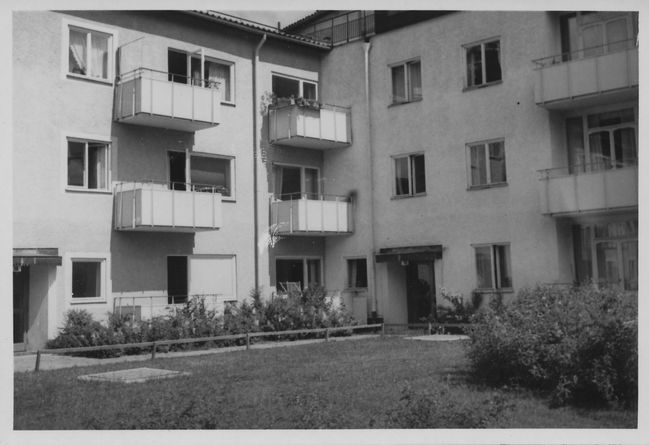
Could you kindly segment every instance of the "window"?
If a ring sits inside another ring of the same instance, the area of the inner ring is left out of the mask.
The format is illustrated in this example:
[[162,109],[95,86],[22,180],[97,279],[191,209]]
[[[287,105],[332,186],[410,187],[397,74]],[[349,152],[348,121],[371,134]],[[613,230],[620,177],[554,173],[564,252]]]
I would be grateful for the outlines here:
[[190,177],[186,178],[187,166],[187,157],[185,152],[181,152],[169,151],[169,172],[171,188],[175,190],[186,190],[188,183],[193,191],[213,193],[220,193],[222,196],[234,199],[234,194],[233,187],[234,183],[232,177],[234,158],[190,153],[189,160],[189,171]]
[[580,12],[563,15],[560,19],[562,51],[562,60],[565,61],[587,57],[592,57],[623,50],[634,47],[637,34],[637,13],[627,12],[610,12],[600,11],[598,12]]
[[317,83],[312,81],[305,80],[277,75],[272,75],[272,90],[277,98],[302,97],[306,99],[317,100]]
[[167,286],[168,304],[183,303],[187,301],[189,292],[188,289],[188,260],[187,256],[167,256]]
[[201,57],[195,54],[190,54],[172,50],[168,50],[168,80],[172,82],[195,85],[207,88],[218,88],[221,96],[221,101],[227,103],[234,103],[233,77],[234,63],[222,61],[207,57],[203,57],[202,67],[201,64]]
[[88,257],[73,257],[71,260],[71,283],[70,290],[73,303],[81,303],[99,301],[104,301],[106,297],[106,258]]
[[394,157],[395,185],[394,196],[412,196],[425,193],[426,189],[424,154],[414,154],[412,155]]
[[289,259],[276,259],[276,286],[278,291],[285,292],[296,289],[302,289],[308,287],[317,287],[323,285],[321,278],[321,258],[291,258]]
[[101,190],[108,191],[108,164],[109,144],[102,142],[85,141],[74,139],[68,139],[67,144],[67,186],[71,189]]
[[109,81],[112,70],[112,35],[74,26],[69,26],[68,31],[68,74],[95,79]]
[[298,199],[305,197],[308,199],[317,199],[319,196],[319,170],[315,168],[296,166],[274,165],[275,195],[276,199],[285,200]]
[[167,256],[167,286],[168,304],[176,304],[183,303],[193,296],[202,296],[206,298],[206,302],[213,303],[216,297],[228,301],[236,300],[236,257],[232,255],[207,255],[173,256]]
[[470,144],[467,146],[469,163],[469,187],[481,187],[499,184],[506,184],[506,170],[504,141],[497,141]]
[[467,76],[467,88],[480,87],[496,82],[501,81],[502,77],[500,55],[500,40],[494,40],[486,42],[465,46],[466,54]]
[[624,109],[568,118],[566,122],[567,139],[570,173],[575,174],[582,172],[596,171],[619,168],[637,165],[637,142],[635,113],[633,108]]
[[367,260],[364,258],[360,258],[358,259],[347,259],[347,270],[348,274],[347,287],[350,288],[368,288]]
[[474,246],[477,272],[477,289],[512,289],[510,254],[510,249],[508,244],[495,244],[491,245]]
[[416,101],[422,99],[421,70],[421,62],[417,60],[397,65],[391,67],[392,91],[392,104]]

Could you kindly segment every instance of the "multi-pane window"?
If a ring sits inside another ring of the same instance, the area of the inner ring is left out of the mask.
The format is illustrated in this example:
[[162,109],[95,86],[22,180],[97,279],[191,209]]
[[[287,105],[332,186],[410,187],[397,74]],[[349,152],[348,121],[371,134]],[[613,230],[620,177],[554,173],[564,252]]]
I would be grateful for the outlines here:
[[274,173],[274,180],[275,198],[282,200],[292,200],[304,197],[308,199],[317,199],[319,195],[319,170],[315,168],[296,166],[274,165],[273,171]]
[[510,249],[508,244],[495,244],[489,245],[474,246],[475,252],[477,279],[477,289],[508,289],[512,288]]
[[597,56],[608,53],[612,53],[634,47],[638,30],[637,13],[614,11],[599,11],[597,12],[581,12],[566,14],[561,17],[562,60],[564,61]]
[[105,299],[104,290],[105,259],[72,258],[72,286],[71,291],[73,300],[88,299]]
[[92,190],[108,190],[108,162],[109,144],[102,142],[98,142],[69,139],[67,143],[67,187]]
[[[234,198],[234,191],[233,170],[234,158],[221,156],[215,156],[192,153],[189,157],[189,165],[187,165],[187,157],[185,152],[169,151],[169,167],[170,185],[173,190],[187,190],[188,184],[192,191],[215,193],[220,193],[223,197]],[[189,177],[186,176],[189,170]]]
[[568,118],[566,122],[567,139],[570,168],[570,173],[574,174],[582,172],[619,168],[636,165],[638,157],[637,150],[636,122],[634,108],[625,109]]
[[69,28],[68,53],[68,73],[95,79],[109,80],[110,73],[112,68],[112,35],[82,28],[71,26]]
[[391,66],[392,92],[392,103],[399,103],[415,101],[422,99],[421,70],[421,62],[417,60],[397,65]]
[[287,98],[291,97],[296,98],[300,97],[312,100],[317,100],[317,83],[312,81],[278,75],[272,75],[272,91],[277,98]]
[[367,260],[364,258],[360,258],[356,259],[347,259],[347,273],[348,271],[347,287],[352,289],[357,288],[368,288]]
[[394,157],[395,185],[394,192],[395,196],[410,196],[426,193],[425,167],[424,154],[414,154],[405,156]]
[[507,180],[506,175],[505,150],[504,141],[499,141],[485,142],[470,144],[467,147],[468,153],[469,175],[469,187],[479,187],[497,184],[505,184]]
[[289,259],[276,259],[276,274],[275,274],[277,290],[281,292],[302,289],[308,287],[315,287],[322,286],[321,273],[321,258],[291,258]]
[[466,53],[467,81],[467,87],[476,87],[485,85],[502,80],[500,48],[500,40],[494,40],[492,41],[484,42],[471,45],[465,47]]
[[218,88],[221,96],[221,102],[234,103],[233,75],[234,67],[234,63],[217,60],[207,57],[201,57],[183,52],[172,50],[168,50],[168,80],[174,82],[188,84],[210,88]]

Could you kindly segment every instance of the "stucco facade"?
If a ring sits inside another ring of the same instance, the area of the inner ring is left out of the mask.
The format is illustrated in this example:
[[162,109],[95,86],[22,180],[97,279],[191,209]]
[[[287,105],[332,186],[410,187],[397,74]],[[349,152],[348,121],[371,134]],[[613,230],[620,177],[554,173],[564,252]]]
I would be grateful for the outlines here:
[[[13,17],[14,203],[14,319],[23,348],[36,349],[55,336],[68,309],[86,309],[100,320],[120,306],[137,306],[143,318],[167,307],[171,293],[214,294],[215,305],[244,299],[256,285],[267,295],[294,283],[323,285],[332,295],[342,297],[362,324],[369,318],[397,324],[420,322],[441,302],[442,288],[469,296],[501,294],[508,300],[524,285],[617,280],[630,290],[637,289],[637,45],[637,14],[590,15],[540,12],[465,12],[430,14],[420,20],[377,17],[377,27],[363,37],[330,45],[295,35],[205,13],[125,11],[64,12],[15,12]],[[583,38],[566,47],[565,27],[608,26],[623,30],[629,42],[585,57]],[[270,93],[291,91],[328,106],[310,110],[286,103],[287,122],[268,109]],[[318,133],[320,137],[292,135],[291,120]],[[220,179],[205,186],[191,176],[213,178],[217,167]],[[208,78],[219,75],[219,90],[207,88]],[[569,80],[580,69],[580,79],[595,75],[592,88],[584,80]],[[337,19],[334,12],[314,17],[312,22]],[[178,223],[189,211],[194,217],[190,226]],[[615,56],[620,72],[605,68]],[[532,61],[560,54],[552,63]],[[325,225],[335,211],[335,230]],[[92,297],[78,295],[94,285]],[[73,169],[82,166],[84,175],[74,176]],[[139,191],[122,195],[125,185]],[[273,140],[279,133],[290,136],[282,141]],[[96,48],[108,41],[106,53]],[[210,223],[195,223],[205,215]]]

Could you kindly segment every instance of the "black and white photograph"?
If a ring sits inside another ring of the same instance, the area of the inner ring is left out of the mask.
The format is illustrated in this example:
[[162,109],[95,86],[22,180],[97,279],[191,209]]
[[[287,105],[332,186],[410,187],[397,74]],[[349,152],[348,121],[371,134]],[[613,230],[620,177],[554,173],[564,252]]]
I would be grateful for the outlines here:
[[13,364],[6,366],[5,443],[109,443],[156,442],[321,444],[534,443],[649,443],[645,346],[638,334],[643,320],[642,234],[642,142],[640,73],[648,71],[639,47],[644,15],[640,2],[334,2],[117,2],[12,2],[2,10],[5,97],[0,122],[11,139],[3,151],[7,262],[3,290],[13,295],[13,321],[4,320],[13,330]]

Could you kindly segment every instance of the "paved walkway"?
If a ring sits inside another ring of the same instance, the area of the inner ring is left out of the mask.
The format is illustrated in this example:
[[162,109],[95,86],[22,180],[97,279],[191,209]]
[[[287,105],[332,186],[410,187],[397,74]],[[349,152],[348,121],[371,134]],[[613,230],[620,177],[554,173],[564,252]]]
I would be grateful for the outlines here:
[[[133,355],[126,355],[118,357],[101,359],[97,358],[76,357],[64,355],[52,354],[41,354],[40,370],[48,370],[75,367],[99,365],[127,362],[137,362],[150,360],[151,354]],[[156,352],[156,358],[171,358],[206,355],[245,350],[245,346],[233,346],[229,347],[200,350],[169,352]],[[251,344],[249,349],[263,349],[296,346],[315,343],[323,343],[324,339],[307,339],[302,340],[275,342],[270,341],[262,343]],[[24,372],[35,371],[36,354],[14,356],[14,372]],[[357,340],[379,337],[375,334],[365,334],[346,337],[330,337],[329,341],[334,342],[338,341]]]
[[407,337],[403,338],[410,340],[429,341],[451,341],[466,340],[470,340],[470,337],[466,335],[461,335],[439,334],[432,335],[415,336]]

